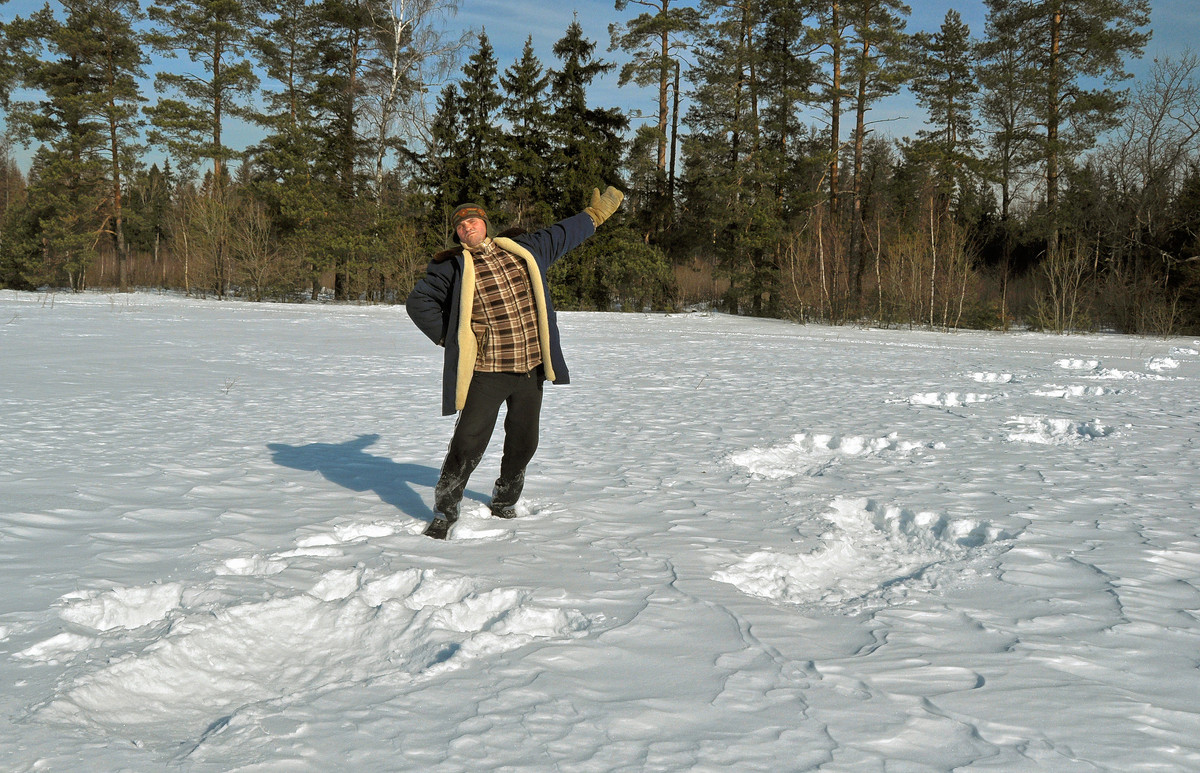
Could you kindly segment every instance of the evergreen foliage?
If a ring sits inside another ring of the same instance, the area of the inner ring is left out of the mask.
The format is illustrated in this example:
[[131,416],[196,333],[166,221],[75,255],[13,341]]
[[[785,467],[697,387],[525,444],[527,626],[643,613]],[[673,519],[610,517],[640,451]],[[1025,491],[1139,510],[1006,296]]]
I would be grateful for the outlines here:
[[[908,32],[909,8],[898,0],[613,0],[623,19],[606,31],[617,62],[601,59],[577,18],[544,53],[528,37],[515,61],[501,63],[485,30],[447,35],[458,0],[155,0],[144,12],[135,0],[63,0],[27,17],[0,21],[0,101],[7,131],[0,151],[0,284],[8,288],[157,286],[255,299],[401,301],[432,255],[449,244],[448,214],[467,200],[488,206],[496,230],[540,228],[584,208],[593,189],[615,184],[628,194],[622,210],[552,272],[560,308],[646,310],[706,303],[734,312],[833,322],[1122,330],[1163,333],[1200,329],[1200,225],[1200,64],[1193,54],[1159,61],[1142,83],[1126,83],[1127,64],[1146,44],[1149,0],[986,0],[987,20],[977,39],[953,10],[936,29]],[[913,137],[893,138],[875,114],[881,99],[907,87],[928,119]],[[599,78],[611,74],[619,85],[644,88],[643,107],[626,114],[593,100]],[[249,148],[230,144],[234,120],[252,122],[260,134]],[[9,140],[33,147],[27,175],[12,162]],[[171,58],[147,73],[150,49]]]

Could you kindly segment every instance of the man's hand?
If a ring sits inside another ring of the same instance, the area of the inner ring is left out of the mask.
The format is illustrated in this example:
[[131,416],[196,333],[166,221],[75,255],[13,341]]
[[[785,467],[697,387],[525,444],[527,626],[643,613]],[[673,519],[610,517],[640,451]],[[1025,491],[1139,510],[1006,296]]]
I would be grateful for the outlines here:
[[608,186],[602,195],[598,189],[593,189],[590,205],[585,210],[592,219],[597,228],[611,216],[619,207],[625,195],[614,187]]

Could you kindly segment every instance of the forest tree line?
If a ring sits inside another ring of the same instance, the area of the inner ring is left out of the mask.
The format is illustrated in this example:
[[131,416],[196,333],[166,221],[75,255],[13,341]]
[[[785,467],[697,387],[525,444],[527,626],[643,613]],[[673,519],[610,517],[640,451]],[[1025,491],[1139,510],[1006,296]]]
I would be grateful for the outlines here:
[[[1149,41],[1149,0],[986,0],[985,28],[972,31],[952,9],[936,31],[908,31],[909,7],[898,0],[615,0],[624,20],[610,26],[604,50],[573,20],[545,58],[528,39],[516,61],[500,62],[486,31],[446,32],[458,0],[156,0],[65,0],[0,25],[0,88],[6,131],[0,153],[0,288],[159,287],[254,299],[402,301],[432,254],[448,245],[448,214],[462,201],[483,203],[499,227],[537,228],[583,209],[592,188],[614,183],[629,195],[620,215],[552,270],[554,298],[561,309],[668,309],[708,303],[731,312],[805,320],[996,328],[1017,324],[1058,331],[1100,329],[1163,334],[1200,330],[1200,63],[1191,51],[1155,61],[1147,77],[1133,82],[1127,68]],[[907,88],[925,115],[914,137],[893,138],[871,115],[882,99]],[[650,95],[638,115],[594,104],[588,92],[606,72]],[[227,137],[233,119],[253,124],[262,138],[248,148],[230,147]],[[27,175],[13,161],[14,142],[34,149]]]

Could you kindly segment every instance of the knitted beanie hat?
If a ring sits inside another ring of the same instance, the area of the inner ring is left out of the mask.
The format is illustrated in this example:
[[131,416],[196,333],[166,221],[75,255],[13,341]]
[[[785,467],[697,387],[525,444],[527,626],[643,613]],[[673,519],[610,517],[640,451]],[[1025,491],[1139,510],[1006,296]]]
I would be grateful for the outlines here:
[[460,223],[470,218],[478,218],[484,221],[489,236],[492,231],[492,226],[485,210],[477,204],[471,203],[467,203],[459,206],[454,210],[450,218],[451,234],[451,239],[457,243],[460,241],[457,234],[457,228]]

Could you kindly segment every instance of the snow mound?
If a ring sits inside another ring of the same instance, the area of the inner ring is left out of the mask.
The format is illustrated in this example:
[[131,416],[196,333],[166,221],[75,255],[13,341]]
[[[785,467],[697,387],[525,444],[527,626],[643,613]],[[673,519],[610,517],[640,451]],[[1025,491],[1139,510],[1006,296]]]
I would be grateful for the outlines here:
[[996,395],[952,392],[946,393],[938,393],[934,392],[917,394],[908,398],[907,402],[913,405],[917,405],[941,407],[961,407],[966,405],[985,402],[1000,398]]
[[1011,383],[1013,380],[1013,375],[1010,373],[976,372],[971,374],[971,378],[975,381],[981,383]]
[[1065,370],[1084,371],[1094,371],[1099,367],[1100,363],[1096,360],[1072,359],[1062,359],[1055,361],[1055,365],[1060,368]]
[[1066,386],[1052,385],[1047,385],[1043,390],[1034,390],[1033,394],[1037,396],[1057,398],[1063,398],[1094,397],[1113,394],[1120,394],[1123,390],[1095,386],[1091,387],[1079,385]]
[[[165,733],[196,738],[203,730],[227,723],[240,709],[264,701],[283,701],[331,688],[391,679],[409,680],[439,674],[478,658],[512,650],[534,641],[573,638],[584,634],[591,624],[579,611],[542,606],[531,601],[526,592],[510,589],[481,590],[468,578],[415,568],[371,578],[362,568],[327,571],[308,592],[181,614],[167,633],[145,645],[143,650],[107,659],[88,659],[81,672],[65,683],[39,712],[48,721],[116,729],[124,733]],[[25,659],[46,661],[101,645],[102,639],[62,634],[21,654]],[[144,599],[114,593],[97,596],[107,602],[106,614],[93,613],[90,620],[128,621],[148,616]],[[124,603],[125,613],[113,614]]]
[[1117,369],[1110,369],[1106,368],[1082,377],[1098,380],[1139,380],[1162,381],[1168,378],[1160,374],[1148,374],[1135,371],[1125,371]]
[[894,506],[883,506],[868,498],[836,498],[824,518],[830,529],[821,535],[823,544],[811,552],[799,554],[760,551],[713,575],[714,580],[731,584],[748,595],[789,603],[837,606],[919,578],[932,565],[964,559],[974,549],[1013,537],[1003,530],[972,518],[956,519],[934,512],[914,512]]
[[1178,368],[1180,363],[1176,359],[1169,357],[1154,357],[1149,360],[1146,365],[1147,369],[1157,372],[1161,372],[1165,370],[1173,370]]
[[1075,422],[1065,419],[1018,416],[1009,419],[1006,423],[1012,428],[1006,439],[1011,442],[1056,445],[1073,444],[1088,440],[1106,437],[1116,431],[1098,422]]
[[789,443],[769,448],[754,448],[734,454],[730,458],[731,463],[746,468],[754,477],[768,479],[783,479],[801,475],[817,475],[841,457],[862,457],[887,453],[907,453],[925,446],[918,443],[900,440],[896,432],[881,438],[872,438],[864,436],[842,436],[827,434],[797,433]]
[[1170,351],[1170,355],[1193,356],[1200,355],[1200,350],[1189,347],[1173,347]]

